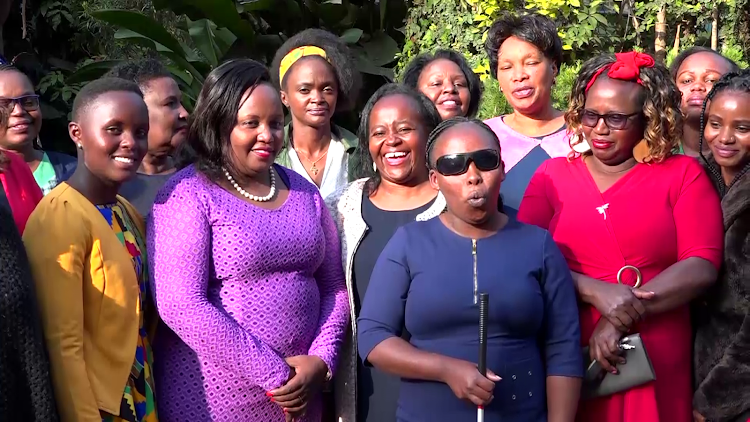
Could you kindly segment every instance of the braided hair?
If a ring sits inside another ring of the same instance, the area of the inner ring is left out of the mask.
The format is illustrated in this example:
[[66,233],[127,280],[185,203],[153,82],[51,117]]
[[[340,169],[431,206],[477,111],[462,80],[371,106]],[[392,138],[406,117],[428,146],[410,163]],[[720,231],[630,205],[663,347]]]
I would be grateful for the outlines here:
[[701,157],[712,176],[718,182],[720,196],[723,197],[732,186],[739,179],[750,170],[750,163],[747,163],[744,167],[734,178],[728,186],[724,183],[719,166],[711,163],[703,153],[704,133],[706,122],[706,112],[708,103],[719,93],[725,91],[730,91],[742,93],[750,93],[750,69],[746,69],[738,72],[731,72],[724,75],[714,84],[712,89],[708,94],[703,103],[700,120],[699,143],[699,149]]
[[[483,129],[498,146],[498,150],[500,150],[500,141],[495,132],[485,123],[479,119],[459,116],[442,121],[430,134],[426,146],[426,161],[429,169],[434,170],[435,168],[433,161],[432,153],[437,142],[444,133],[451,128],[461,124],[471,124]],[[502,196],[499,196],[497,208],[499,212],[504,212],[504,206]]]
[[[652,67],[641,68],[639,77],[642,81],[643,91],[641,98],[645,127],[643,136],[648,146],[649,153],[646,161],[658,162],[668,157],[679,144],[682,136],[683,118],[680,110],[681,94],[670,75],[668,70],[662,65],[657,63]],[[589,82],[600,69],[616,62],[615,55],[603,54],[592,58],[584,63],[575,81],[570,97],[570,104],[565,116],[566,123],[572,133],[579,135],[571,138],[571,146],[584,141],[581,135],[582,130],[581,119],[584,112],[586,97],[586,88]],[[575,158],[578,153],[571,152],[569,159]]]

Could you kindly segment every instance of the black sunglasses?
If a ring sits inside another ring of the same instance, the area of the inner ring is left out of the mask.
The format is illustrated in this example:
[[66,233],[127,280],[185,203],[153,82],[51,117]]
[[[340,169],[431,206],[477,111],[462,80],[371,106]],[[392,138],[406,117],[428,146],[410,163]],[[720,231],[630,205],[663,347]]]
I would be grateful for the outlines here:
[[6,108],[10,109],[14,108],[16,103],[20,105],[23,110],[28,111],[33,111],[38,109],[40,105],[38,95],[25,95],[18,97],[8,97],[0,98],[0,108]]
[[453,176],[463,174],[467,172],[471,162],[473,162],[478,170],[483,171],[490,171],[496,169],[500,166],[500,156],[497,150],[491,149],[485,149],[467,153],[451,154],[439,157],[436,161],[435,169],[443,176]]
[[585,109],[581,117],[581,124],[591,128],[596,127],[599,121],[603,118],[607,127],[612,130],[621,130],[626,128],[630,119],[635,116],[640,116],[642,112],[638,112],[629,114],[615,113],[599,114]]

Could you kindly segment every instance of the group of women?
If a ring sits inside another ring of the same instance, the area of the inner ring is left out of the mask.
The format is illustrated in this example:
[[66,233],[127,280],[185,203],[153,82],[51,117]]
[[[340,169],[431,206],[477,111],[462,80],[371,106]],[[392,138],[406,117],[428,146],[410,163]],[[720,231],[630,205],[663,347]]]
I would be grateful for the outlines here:
[[[0,311],[2,315],[0,351],[0,419],[19,421],[326,421],[462,421],[475,419],[478,405],[488,420],[569,422],[746,421],[750,415],[750,288],[746,255],[750,245],[750,74],[712,50],[697,48],[682,53],[669,70],[642,52],[595,56],[584,64],[575,82],[568,110],[555,110],[550,95],[563,57],[554,22],[537,14],[502,17],[489,30],[486,47],[492,71],[514,112],[482,122],[474,119],[482,95],[481,83],[460,53],[444,50],[414,58],[399,83],[382,86],[365,104],[356,135],[331,122],[335,113],[355,107],[361,81],[348,48],[336,37],[322,30],[307,30],[289,39],[277,52],[270,70],[250,59],[228,60],[209,73],[189,120],[176,82],[158,61],[127,63],[85,86],[76,96],[69,131],[79,157],[73,164],[39,148],[39,101],[28,78],[12,67],[0,68],[0,182]],[[656,380],[599,398],[582,400],[583,346],[611,377],[626,369],[619,340],[638,332],[651,360]],[[490,294],[486,373],[478,372],[478,296]]]

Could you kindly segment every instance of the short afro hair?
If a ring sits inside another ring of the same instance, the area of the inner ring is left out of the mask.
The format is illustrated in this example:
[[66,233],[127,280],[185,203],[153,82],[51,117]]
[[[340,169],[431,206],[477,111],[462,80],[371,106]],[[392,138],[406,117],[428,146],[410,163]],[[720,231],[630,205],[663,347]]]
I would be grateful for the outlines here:
[[[352,108],[356,104],[361,84],[361,76],[355,65],[356,61],[347,45],[334,34],[320,29],[307,29],[291,37],[277,50],[272,63],[270,71],[273,82],[278,88],[283,90],[288,76],[297,63],[292,65],[286,74],[284,80],[279,79],[280,64],[287,54],[298,47],[307,46],[316,46],[325,51],[327,56],[327,61],[333,70],[337,80],[339,88],[337,104],[337,111],[346,111]],[[300,60],[308,59],[306,57]]]
[[77,94],[73,104],[72,113],[73,121],[79,121],[83,115],[87,112],[90,107],[101,95],[112,92],[131,92],[143,99],[143,94],[138,85],[134,82],[119,78],[106,77],[94,80],[85,85]]
[[510,37],[514,37],[532,44],[541,51],[543,55],[554,63],[558,71],[563,61],[562,42],[557,32],[555,23],[547,17],[536,13],[531,13],[526,15],[506,14],[495,21],[489,30],[485,45],[485,50],[489,59],[492,78],[497,78],[498,64],[498,53],[503,43]]
[[423,71],[428,65],[437,60],[448,60],[456,64],[461,70],[467,81],[470,94],[470,101],[466,117],[474,117],[478,112],[482,94],[483,86],[478,76],[471,68],[463,55],[453,50],[439,49],[434,54],[430,53],[424,53],[414,58],[407,66],[402,75],[402,82],[406,85],[413,88],[418,89],[418,81]]
[[145,59],[136,61],[126,61],[115,66],[106,73],[104,77],[118,78],[134,82],[144,91],[149,89],[148,84],[152,81],[159,78],[166,77],[172,78],[172,75],[162,63],[154,59]]
[[692,55],[705,52],[713,54],[725,60],[730,65],[730,72],[738,73],[740,70],[739,66],[732,60],[712,49],[700,46],[695,46],[685,50],[678,54],[672,62],[669,69],[672,79],[676,80],[679,69],[684,61]]

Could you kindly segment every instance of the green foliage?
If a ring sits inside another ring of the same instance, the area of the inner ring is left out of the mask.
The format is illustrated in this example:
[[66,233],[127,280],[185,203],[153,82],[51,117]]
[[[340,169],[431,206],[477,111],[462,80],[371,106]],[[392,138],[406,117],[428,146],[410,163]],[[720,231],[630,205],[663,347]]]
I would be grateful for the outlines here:
[[410,8],[405,27],[406,40],[399,58],[398,70],[402,70],[412,58],[423,52],[433,51],[439,48],[449,48],[463,53],[474,70],[485,80],[489,75],[489,64],[483,49],[487,31],[496,18],[504,11],[509,10],[511,6],[508,1],[488,0],[415,0]]
[[511,113],[513,110],[504,95],[500,90],[497,80],[491,78],[484,80],[484,91],[477,118],[484,120],[494,117]]
[[741,47],[733,42],[725,42],[722,47],[722,54],[728,58],[734,61],[742,68],[748,68],[749,64],[750,56],[746,56]]
[[558,75],[555,80],[555,84],[553,87],[552,96],[553,104],[556,109],[564,111],[568,109],[570,94],[572,91],[573,86],[578,75],[582,64],[581,62],[575,62],[571,64],[563,64]]
[[607,48],[612,41],[613,35],[610,26],[615,23],[610,21],[605,16],[619,13],[619,6],[614,1],[606,5],[603,0],[582,1],[578,0],[527,0],[525,9],[535,11],[556,20],[560,25],[560,30],[559,34],[563,41],[564,49],[573,52],[580,49],[594,47],[598,49]]
[[[261,0],[238,5],[231,0],[153,0],[156,10],[174,13],[179,18],[175,31],[171,31],[151,16],[135,11],[111,9],[92,11],[91,16],[115,28],[114,39],[156,52],[168,63],[185,96],[186,107],[192,108],[206,74],[221,62],[232,57],[250,57],[269,64],[276,50],[288,36],[308,27],[322,27],[339,34],[355,53],[359,70],[364,73],[392,79],[394,71],[389,67],[400,50],[392,34],[396,34],[393,16],[405,13],[402,0],[381,1],[378,5],[373,1],[363,1],[359,6],[346,1],[281,0],[275,1]],[[108,67],[95,62],[81,67],[70,78],[81,82],[99,76]],[[279,20],[280,16],[298,18]]]

